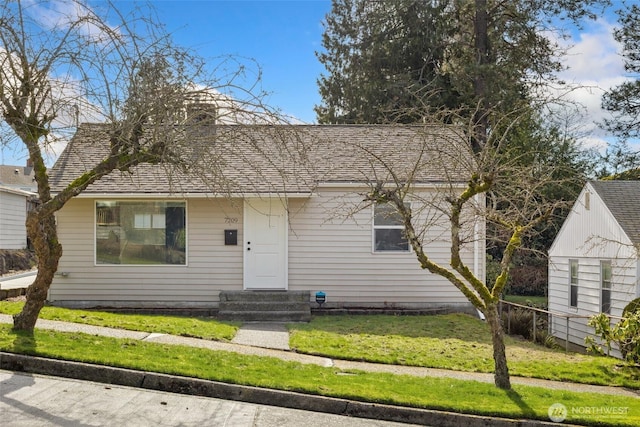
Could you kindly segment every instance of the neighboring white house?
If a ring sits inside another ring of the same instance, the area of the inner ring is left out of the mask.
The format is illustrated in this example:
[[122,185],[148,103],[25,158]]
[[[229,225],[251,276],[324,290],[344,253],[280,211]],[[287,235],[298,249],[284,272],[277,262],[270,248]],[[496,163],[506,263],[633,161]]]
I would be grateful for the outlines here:
[[[71,306],[164,307],[217,307],[221,291],[252,291],[269,290],[310,292],[311,302],[318,291],[325,292],[328,307],[442,308],[469,309],[468,299],[447,280],[421,269],[404,236],[402,224],[387,205],[372,205],[363,201],[372,183],[388,182],[391,167],[400,180],[412,178],[414,195],[406,201],[424,226],[424,244],[434,260],[447,264],[450,257],[448,220],[427,204],[443,197],[442,188],[461,188],[468,177],[463,169],[465,155],[459,148],[460,141],[450,127],[419,126],[220,126],[196,134],[208,145],[208,154],[199,153],[195,163],[208,155],[212,160],[207,171],[197,170],[187,173],[160,165],[141,165],[128,172],[113,172],[67,203],[57,216],[59,235],[64,251],[48,298],[53,304]],[[54,193],[102,157],[109,148],[105,125],[82,124],[51,172]],[[479,277],[484,278],[485,262],[484,220],[470,217],[468,243],[463,249],[463,259]]]
[[584,346],[584,338],[595,331],[586,324],[589,317],[601,312],[620,317],[624,308],[630,301],[640,296],[638,248],[640,244],[640,181],[594,181],[586,184],[556,238],[549,251],[549,282],[548,299],[550,311],[573,317],[568,320],[554,315],[551,327],[552,334],[564,340],[567,336],[570,342]]
[[7,187],[0,185],[0,249],[17,250],[27,248],[26,217],[31,201],[35,194],[30,192]]

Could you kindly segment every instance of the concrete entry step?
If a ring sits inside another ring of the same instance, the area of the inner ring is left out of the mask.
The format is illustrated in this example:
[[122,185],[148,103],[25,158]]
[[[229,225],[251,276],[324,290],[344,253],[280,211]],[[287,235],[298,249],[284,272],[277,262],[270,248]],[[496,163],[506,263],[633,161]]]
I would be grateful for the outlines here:
[[311,316],[310,303],[310,293],[303,291],[222,291],[220,295],[218,318],[225,320],[253,321],[268,322],[308,322]]

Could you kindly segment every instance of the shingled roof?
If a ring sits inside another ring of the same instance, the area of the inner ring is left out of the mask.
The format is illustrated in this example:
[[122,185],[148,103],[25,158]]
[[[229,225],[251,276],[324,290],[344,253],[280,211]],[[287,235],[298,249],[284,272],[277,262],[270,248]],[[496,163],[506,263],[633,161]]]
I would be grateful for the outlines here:
[[598,195],[603,201],[623,230],[631,240],[634,245],[640,244],[640,181],[591,181],[591,185]]
[[[189,144],[182,148],[186,160],[195,166],[186,171],[167,165],[140,165],[127,172],[115,171],[88,187],[84,194],[134,194],[144,193],[167,194],[175,193],[184,194],[309,193],[320,183],[343,183],[389,181],[391,169],[400,179],[418,182],[463,182],[469,178],[468,150],[465,141],[452,126],[321,125],[269,126],[215,125],[189,131]],[[59,191],[84,172],[90,169],[109,152],[109,126],[104,124],[82,124],[51,170],[52,191]]]
[[33,171],[33,167],[27,166],[0,165],[0,184],[8,187],[31,191],[35,191],[37,189],[37,185],[35,182],[35,175]]

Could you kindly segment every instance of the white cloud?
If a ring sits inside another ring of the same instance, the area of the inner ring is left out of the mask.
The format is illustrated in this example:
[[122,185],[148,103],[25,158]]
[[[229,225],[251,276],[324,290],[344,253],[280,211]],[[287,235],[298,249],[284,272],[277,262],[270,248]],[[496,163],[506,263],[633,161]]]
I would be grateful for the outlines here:
[[[49,31],[66,30],[70,29],[72,25],[76,25],[78,33],[99,42],[102,38],[107,41],[109,37],[104,33],[107,27],[112,34],[119,34],[115,28],[107,26],[103,20],[99,19],[95,19],[96,15],[89,6],[82,1],[78,0],[53,0],[46,2],[39,2],[35,0],[28,0],[23,2],[25,10],[34,20],[34,21],[44,29]],[[80,25],[76,24],[85,21]]]
[[624,68],[624,60],[621,54],[622,47],[613,37],[614,24],[602,18],[588,24],[570,40],[557,42],[563,47],[567,49],[567,54],[562,60],[567,69],[558,74],[559,78],[567,83],[568,89],[563,96],[564,100],[579,104],[582,117],[575,125],[580,128],[582,136],[581,141],[587,146],[603,147],[614,138],[599,126],[606,118],[610,118],[610,113],[601,108],[602,95],[607,91],[627,80]]

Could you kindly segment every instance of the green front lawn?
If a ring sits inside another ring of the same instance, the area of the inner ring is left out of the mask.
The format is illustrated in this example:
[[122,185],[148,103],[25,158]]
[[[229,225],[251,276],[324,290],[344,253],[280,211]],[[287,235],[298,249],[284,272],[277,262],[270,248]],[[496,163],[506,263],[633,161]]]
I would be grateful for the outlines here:
[[[290,346],[299,352],[336,358],[390,364],[407,365],[477,372],[493,372],[493,364],[491,338],[487,325],[478,319],[464,314],[453,314],[437,316],[315,316],[309,324],[293,324],[289,326],[291,334]],[[526,341],[519,340],[506,336],[505,340],[510,371],[512,375],[545,379],[602,385],[614,385],[640,389],[640,368],[623,367],[617,359],[570,353],[566,353],[562,350],[554,350]]]
[[[309,324],[302,323],[290,324],[290,345],[295,351],[340,359],[489,373],[493,371],[491,339],[486,323],[470,316],[459,314],[436,316],[315,316]],[[506,336],[505,340],[511,375],[601,385],[612,385],[640,389],[640,369],[623,366],[618,359],[571,353],[552,349]],[[163,333],[223,341],[232,340],[240,323],[222,322],[208,318],[122,314],[51,307],[43,307],[40,318],[141,331]],[[22,303],[0,301],[0,313],[15,314],[21,309]]]
[[[512,391],[503,391],[490,384],[473,381],[463,381],[444,378],[427,378],[355,371],[348,371],[283,361],[275,358],[248,356],[229,352],[215,351],[179,346],[164,345],[125,339],[119,339],[75,333],[63,333],[37,329],[33,335],[12,332],[10,325],[0,325],[0,350],[4,351],[100,364],[208,379],[218,381],[365,401],[484,415],[548,420],[548,408],[555,403],[563,403],[568,409],[567,422],[589,425],[634,426],[640,424],[640,399],[617,396],[561,391],[515,385]],[[623,412],[605,416],[586,413],[579,408],[623,408]]]
[[[235,335],[241,322],[224,322],[211,318],[129,314],[120,314],[90,310],[78,310],[47,306],[42,309],[39,317],[43,319],[69,322],[138,331],[169,334],[181,336],[195,337],[220,341],[230,341]],[[13,315],[19,313],[24,303],[16,302],[0,301],[0,313]]]

